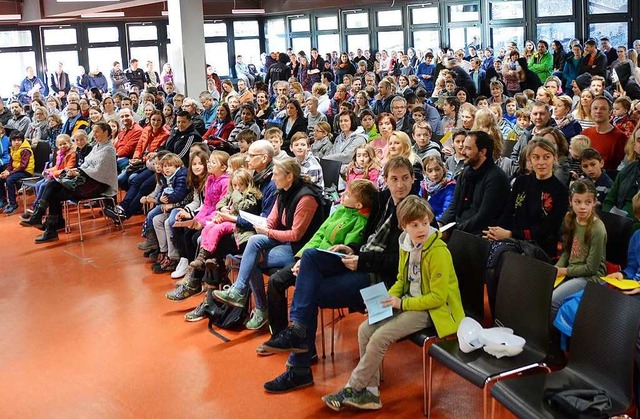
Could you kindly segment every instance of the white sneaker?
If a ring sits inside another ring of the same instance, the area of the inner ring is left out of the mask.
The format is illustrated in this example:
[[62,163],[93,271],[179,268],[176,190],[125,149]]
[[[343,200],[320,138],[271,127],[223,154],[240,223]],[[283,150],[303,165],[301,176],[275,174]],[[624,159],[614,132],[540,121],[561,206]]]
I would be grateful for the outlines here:
[[176,279],[183,277],[186,273],[189,267],[189,263],[187,258],[180,258],[180,260],[175,270],[171,274],[171,278]]

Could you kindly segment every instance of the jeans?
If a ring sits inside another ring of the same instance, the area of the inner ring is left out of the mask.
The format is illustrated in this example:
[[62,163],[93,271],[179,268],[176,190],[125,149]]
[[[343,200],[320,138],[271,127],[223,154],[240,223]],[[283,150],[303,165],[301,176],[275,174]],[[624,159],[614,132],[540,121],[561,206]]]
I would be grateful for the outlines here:
[[[295,260],[290,244],[281,242],[261,234],[256,234],[250,238],[244,251],[238,273],[238,278],[233,287],[241,294],[246,294],[248,284],[254,294],[256,308],[260,310],[266,310],[266,296],[260,268],[267,268],[282,267],[291,263]],[[261,252],[265,252],[261,262],[259,263]]]
[[179,259],[180,257],[179,253],[175,245],[174,238],[174,233],[173,226],[176,221],[176,217],[181,208],[173,208],[169,214],[164,223],[164,230],[166,237],[168,252],[168,256],[172,259]]
[[121,157],[117,158],[117,167],[118,173],[124,172],[129,163],[129,158],[125,157]]
[[561,306],[565,298],[582,290],[585,288],[588,281],[586,278],[579,277],[577,278],[566,279],[552,292],[551,311],[551,319],[550,317],[551,324],[555,320],[557,313]]
[[155,174],[152,170],[145,169],[132,179],[129,184],[129,188],[125,196],[120,205],[125,211],[126,215],[130,216],[138,213],[142,213],[142,204],[140,204],[140,198],[149,194],[154,190],[156,183]]
[[0,179],[0,200],[4,200],[5,196],[7,196],[10,205],[16,205],[16,189],[18,181],[24,178],[33,176],[25,171],[18,171],[11,174],[5,179]]
[[321,252],[315,249],[306,249],[302,256],[290,312],[290,317],[292,321],[305,327],[307,343],[310,350],[306,353],[290,355],[288,363],[295,367],[310,367],[311,357],[315,350],[315,337],[317,326],[318,308],[346,308],[361,304],[362,300],[359,290],[372,284],[367,273],[349,270],[339,259],[332,255]]
[[[143,232],[145,236],[149,231],[154,230],[154,224],[153,219],[157,216],[161,215],[163,216],[166,214],[161,210],[161,205],[157,205],[147,213],[145,221],[143,224]],[[164,222],[164,217],[163,220]]]
[[118,175],[118,187],[123,190],[128,190],[130,184],[134,177],[135,177],[140,173],[138,172],[128,172],[125,170]]

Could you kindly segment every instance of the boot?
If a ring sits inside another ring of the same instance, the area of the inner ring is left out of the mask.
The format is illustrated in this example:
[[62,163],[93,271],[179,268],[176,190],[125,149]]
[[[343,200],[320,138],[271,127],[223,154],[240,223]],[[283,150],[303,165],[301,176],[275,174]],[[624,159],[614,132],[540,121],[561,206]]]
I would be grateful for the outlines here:
[[[63,217],[59,217],[58,220],[56,227],[57,232],[58,231],[61,231],[65,229],[66,225],[65,220]],[[42,226],[36,226],[36,228],[42,231],[43,231],[46,229],[45,225],[40,225]]]
[[205,260],[211,257],[213,255],[205,249],[201,247],[197,256],[194,261],[190,262],[190,266],[196,270],[200,271],[204,270],[205,266]]
[[38,244],[52,241],[56,241],[59,239],[56,227],[58,223],[60,217],[56,215],[49,215],[45,224],[45,230],[43,234],[35,239],[35,243]]
[[28,227],[31,226],[42,226],[42,220],[45,215],[46,211],[48,207],[48,203],[44,200],[40,199],[37,204],[33,212],[28,220],[21,220],[20,225]]
[[145,234],[146,239],[145,242],[141,242],[137,244],[137,248],[141,250],[154,250],[159,248],[157,237],[154,228],[149,228]]

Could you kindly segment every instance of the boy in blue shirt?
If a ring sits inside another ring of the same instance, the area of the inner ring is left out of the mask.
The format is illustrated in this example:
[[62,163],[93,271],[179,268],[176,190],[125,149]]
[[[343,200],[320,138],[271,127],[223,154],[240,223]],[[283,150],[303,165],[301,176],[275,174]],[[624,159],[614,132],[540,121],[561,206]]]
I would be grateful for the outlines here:
[[586,177],[594,183],[596,188],[598,203],[601,205],[604,201],[613,184],[613,183],[609,176],[603,171],[604,161],[602,157],[598,151],[592,148],[587,148],[581,153],[580,158],[582,170]]

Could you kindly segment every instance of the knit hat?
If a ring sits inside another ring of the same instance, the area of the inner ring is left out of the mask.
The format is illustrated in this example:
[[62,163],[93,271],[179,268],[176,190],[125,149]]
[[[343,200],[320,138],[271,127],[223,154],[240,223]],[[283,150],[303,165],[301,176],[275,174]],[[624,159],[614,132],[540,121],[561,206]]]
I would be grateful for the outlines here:
[[580,75],[575,79],[575,80],[578,87],[581,91],[589,87],[591,83],[592,74],[588,73],[584,73]]

